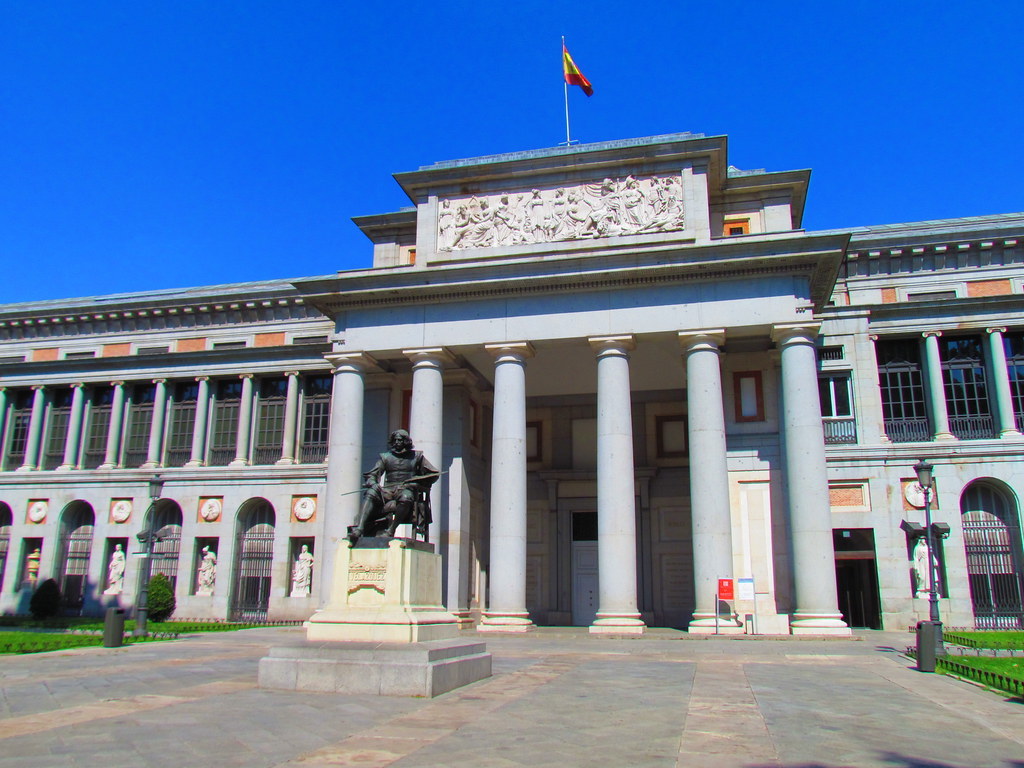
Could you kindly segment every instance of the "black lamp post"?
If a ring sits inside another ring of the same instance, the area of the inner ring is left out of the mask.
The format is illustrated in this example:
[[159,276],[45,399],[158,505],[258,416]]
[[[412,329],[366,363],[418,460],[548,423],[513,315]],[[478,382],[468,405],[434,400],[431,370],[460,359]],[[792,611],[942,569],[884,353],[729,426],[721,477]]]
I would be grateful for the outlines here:
[[164,480],[158,475],[154,475],[149,482],[150,505],[147,510],[144,523],[146,528],[135,536],[145,549],[141,554],[143,561],[140,571],[140,581],[137,592],[136,619],[136,625],[133,635],[138,637],[147,635],[148,602],[148,588],[151,574],[152,564],[153,544],[161,539],[152,529],[154,509],[161,496]]
[[920,622],[918,626],[919,634],[922,630],[922,625],[928,624],[924,629],[934,637],[935,656],[944,655],[944,649],[938,599],[938,572],[936,559],[935,528],[931,519],[931,505],[933,482],[933,466],[922,458],[914,467],[924,498],[926,548],[928,563],[929,593],[929,622]]

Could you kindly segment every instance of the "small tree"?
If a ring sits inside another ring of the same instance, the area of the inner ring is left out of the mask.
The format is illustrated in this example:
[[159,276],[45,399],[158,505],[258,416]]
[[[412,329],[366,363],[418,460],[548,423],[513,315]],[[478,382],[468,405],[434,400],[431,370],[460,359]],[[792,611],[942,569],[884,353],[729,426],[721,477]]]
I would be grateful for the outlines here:
[[57,616],[61,609],[61,594],[57,582],[51,578],[42,582],[31,598],[29,608],[33,617],[39,621]]
[[172,586],[169,580],[164,574],[158,573],[152,577],[149,583],[148,598],[148,618],[156,622],[162,622],[168,619],[173,613],[176,607],[176,602]]

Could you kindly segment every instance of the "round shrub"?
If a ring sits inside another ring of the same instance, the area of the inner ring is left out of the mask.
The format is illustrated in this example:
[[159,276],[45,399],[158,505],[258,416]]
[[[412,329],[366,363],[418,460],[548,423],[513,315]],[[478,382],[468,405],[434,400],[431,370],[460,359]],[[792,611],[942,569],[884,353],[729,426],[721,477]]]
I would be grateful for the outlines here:
[[176,607],[176,601],[171,583],[165,575],[158,573],[152,577],[149,583],[148,600],[148,618],[156,622],[162,622],[168,619],[173,613]]
[[61,609],[61,594],[57,582],[52,578],[46,580],[37,588],[30,601],[29,610],[33,617],[38,620],[48,619],[57,616]]

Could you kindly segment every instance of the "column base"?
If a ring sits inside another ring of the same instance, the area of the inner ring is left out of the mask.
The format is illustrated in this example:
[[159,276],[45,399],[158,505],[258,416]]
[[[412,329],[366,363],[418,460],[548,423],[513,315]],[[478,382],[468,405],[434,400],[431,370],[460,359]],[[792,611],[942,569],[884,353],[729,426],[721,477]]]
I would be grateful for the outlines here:
[[842,619],[840,614],[833,614],[811,615],[797,613],[793,615],[790,621],[790,632],[794,635],[823,635],[852,636],[852,630]]
[[76,469],[75,465],[67,464],[62,464],[56,467],[55,471],[70,471]]
[[1008,429],[1006,430],[1001,430],[999,436],[1000,439],[1012,439],[1024,437],[1024,435],[1019,430],[1015,429]]
[[532,631],[535,627],[527,613],[504,613],[502,614],[485,614],[477,628],[477,632],[508,633],[518,633]]
[[687,628],[689,634],[720,634],[735,635],[744,634],[744,627],[731,617],[702,614],[695,614]]
[[276,461],[274,465],[293,465],[297,463],[293,458],[287,457],[283,457]]
[[935,441],[955,441],[958,439],[950,432],[941,432],[934,434],[933,439]]
[[637,614],[610,615],[598,613],[598,618],[589,626],[589,634],[621,634],[642,635],[647,627]]
[[249,466],[250,462],[246,459],[242,458],[236,458],[227,465],[230,467],[242,467]]
[[15,472],[30,472],[36,469],[34,466],[28,465],[22,465],[15,469]]
[[109,463],[105,462],[98,466],[96,470],[112,470],[117,468],[117,464]]
[[205,461],[199,460],[190,460],[183,465],[189,468],[206,466]]
[[157,469],[161,467],[160,463],[156,461],[147,461],[139,466],[139,469],[145,469],[149,470],[153,469]]

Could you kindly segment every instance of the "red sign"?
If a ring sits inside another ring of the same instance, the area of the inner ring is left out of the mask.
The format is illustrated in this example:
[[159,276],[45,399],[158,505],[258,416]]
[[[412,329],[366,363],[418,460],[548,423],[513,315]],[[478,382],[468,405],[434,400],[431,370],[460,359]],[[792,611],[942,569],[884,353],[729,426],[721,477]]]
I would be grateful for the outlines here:
[[723,600],[734,600],[734,583],[733,579],[718,579],[718,599]]

